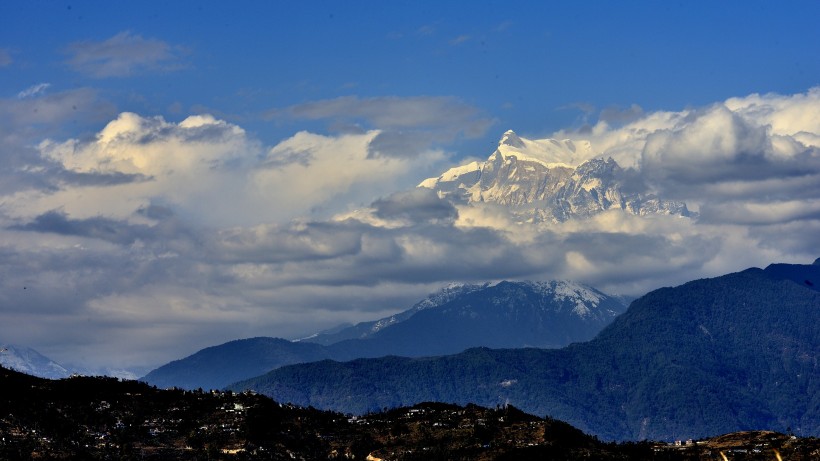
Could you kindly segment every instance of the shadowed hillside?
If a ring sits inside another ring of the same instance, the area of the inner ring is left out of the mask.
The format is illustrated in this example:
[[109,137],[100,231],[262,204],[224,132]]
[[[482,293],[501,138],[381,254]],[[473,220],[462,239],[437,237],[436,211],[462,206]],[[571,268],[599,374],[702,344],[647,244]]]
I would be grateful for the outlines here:
[[585,431],[607,439],[660,439],[691,438],[749,429],[791,430],[802,435],[820,435],[820,292],[804,281],[817,285],[818,266],[774,265],[765,270],[755,269],[657,290],[633,302],[629,309],[591,341],[556,350],[500,350],[476,349],[452,356],[419,359],[385,358],[338,363],[329,361],[281,368],[261,377],[236,384],[232,389],[254,389],[283,401],[356,413],[430,400],[465,404],[471,402],[487,406],[510,402],[530,413],[545,414],[567,421]]

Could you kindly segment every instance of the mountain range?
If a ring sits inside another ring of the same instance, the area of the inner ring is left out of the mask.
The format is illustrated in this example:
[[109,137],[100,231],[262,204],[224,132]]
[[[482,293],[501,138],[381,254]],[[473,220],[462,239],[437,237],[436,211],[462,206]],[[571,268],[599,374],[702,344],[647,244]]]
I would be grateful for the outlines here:
[[431,401],[494,406],[510,403],[530,413],[554,417],[602,438],[620,440],[695,438],[739,430],[762,429],[789,431],[804,435],[820,436],[820,259],[812,265],[773,264],[765,269],[753,268],[715,278],[696,280],[677,287],[657,289],[638,299],[592,340],[558,349],[471,349],[456,355],[427,358],[386,357],[345,362],[325,361],[282,367],[260,377],[231,385],[234,390],[250,389],[286,402],[354,413]]
[[520,137],[510,129],[502,137],[496,149],[485,162],[474,162],[450,169],[437,177],[424,180],[418,186],[435,190],[439,196],[455,203],[468,205],[495,204],[503,206],[521,222],[552,223],[588,217],[606,210],[619,210],[638,215],[664,214],[685,217],[695,216],[683,202],[663,200],[650,192],[640,181],[636,181],[632,170],[622,168],[614,159],[596,157],[592,147],[588,142],[580,143],[553,139],[531,140]]
[[386,318],[345,328],[333,333],[323,333],[298,341],[262,337],[233,341],[201,350],[190,356],[164,365],[148,373],[142,380],[160,387],[219,389],[239,380],[253,377],[285,365],[318,361],[324,359],[343,360],[390,355],[413,357],[453,354],[476,346],[517,348],[524,347],[561,347],[571,343],[590,339],[626,308],[625,303],[619,298],[609,296],[591,287],[567,281],[535,282],[515,282],[505,281],[494,284],[472,285],[452,285],[430,295],[407,310]]

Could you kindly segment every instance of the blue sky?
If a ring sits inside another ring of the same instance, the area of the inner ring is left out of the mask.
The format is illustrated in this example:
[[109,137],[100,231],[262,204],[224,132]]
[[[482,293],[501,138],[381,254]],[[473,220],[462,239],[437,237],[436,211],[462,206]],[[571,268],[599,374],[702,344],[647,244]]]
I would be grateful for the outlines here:
[[[0,341],[31,346],[63,362],[88,367],[146,369],[223,341],[250,336],[298,337],[344,322],[369,320],[401,310],[447,283],[513,279],[571,278],[611,292],[638,295],[657,287],[769,263],[814,261],[820,241],[820,42],[819,2],[350,2],[80,2],[8,1],[0,3],[0,312]],[[486,160],[507,128],[530,140],[553,137],[589,141],[600,156],[614,156],[663,197],[683,201],[701,214],[698,220],[655,220],[617,215],[548,228],[513,225],[486,210],[459,208],[456,222],[413,221],[426,205],[410,192],[423,180],[470,160]],[[420,209],[401,222],[379,219],[379,208],[391,203]]]
[[[495,141],[499,133],[511,127],[526,135],[541,136],[595,119],[603,108],[628,108],[635,104],[646,110],[680,110],[750,93],[797,93],[816,85],[820,69],[816,47],[820,37],[814,22],[820,11],[816,2],[726,2],[716,5],[710,2],[442,2],[250,2],[230,6],[221,2],[3,2],[0,37],[14,65],[6,66],[0,78],[7,97],[41,82],[50,82],[52,92],[88,86],[99,90],[117,109],[178,119],[203,109],[247,126],[263,140],[271,144],[304,127],[331,129],[305,120],[262,120],[265,111],[339,96],[380,97],[448,96],[458,98],[495,122],[482,139],[452,146],[469,153]],[[84,70],[70,65],[72,43],[101,43],[123,33],[140,42],[134,46],[162,43],[164,51],[107,78],[93,72],[94,61]]]

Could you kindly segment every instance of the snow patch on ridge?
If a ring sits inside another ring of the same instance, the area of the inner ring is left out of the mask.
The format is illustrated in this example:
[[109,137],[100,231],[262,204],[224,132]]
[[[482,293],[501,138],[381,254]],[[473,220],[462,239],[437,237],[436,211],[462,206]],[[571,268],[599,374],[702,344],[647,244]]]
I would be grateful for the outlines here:
[[540,163],[548,168],[561,167],[575,168],[582,163],[597,156],[589,141],[579,141],[577,145],[568,139],[560,140],[548,138],[544,139],[532,140],[518,137],[512,130],[507,130],[499,143],[497,151],[503,158],[515,157],[520,160],[525,160]]
[[452,168],[446,171],[440,176],[437,178],[430,178],[426,179],[419,184],[418,187],[422,187],[434,189],[439,182],[448,182],[453,181],[464,175],[474,172],[480,171],[481,167],[481,163],[477,161],[474,161],[468,164]]
[[[472,173],[483,173],[492,171],[492,161],[500,158],[504,162],[511,162],[511,157],[521,161],[538,163],[548,168],[555,168],[559,167],[574,168],[586,161],[596,157],[596,154],[589,141],[579,141],[575,143],[569,139],[559,140],[549,138],[534,140],[519,137],[513,130],[507,130],[499,142],[496,150],[490,157],[489,162],[480,162],[476,161],[449,169],[437,178],[427,178],[417,186],[434,189],[441,184],[458,180],[462,176]],[[532,171],[532,167],[526,167],[528,171]]]
[[536,287],[543,293],[552,295],[556,300],[563,301],[569,301],[574,303],[573,312],[580,317],[586,317],[592,314],[590,307],[597,307],[604,298],[603,294],[592,288],[576,282],[570,281],[553,281],[549,282],[537,282],[532,285]]

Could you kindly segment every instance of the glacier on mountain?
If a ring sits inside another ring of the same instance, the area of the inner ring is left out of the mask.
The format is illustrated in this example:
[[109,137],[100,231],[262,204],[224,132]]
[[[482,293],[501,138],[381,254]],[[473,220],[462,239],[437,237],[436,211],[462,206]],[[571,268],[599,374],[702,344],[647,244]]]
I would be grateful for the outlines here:
[[484,203],[498,204],[509,208],[519,222],[564,222],[571,219],[588,217],[601,212],[614,209],[641,216],[658,214],[694,217],[684,202],[664,200],[651,193],[648,188],[635,179],[634,171],[622,168],[615,160],[597,155],[590,143],[550,139],[534,140],[524,139],[509,129],[502,137],[496,149],[485,162],[474,162],[447,170],[438,177],[424,180],[418,186],[436,191],[439,197],[449,200],[458,205],[478,206]]

